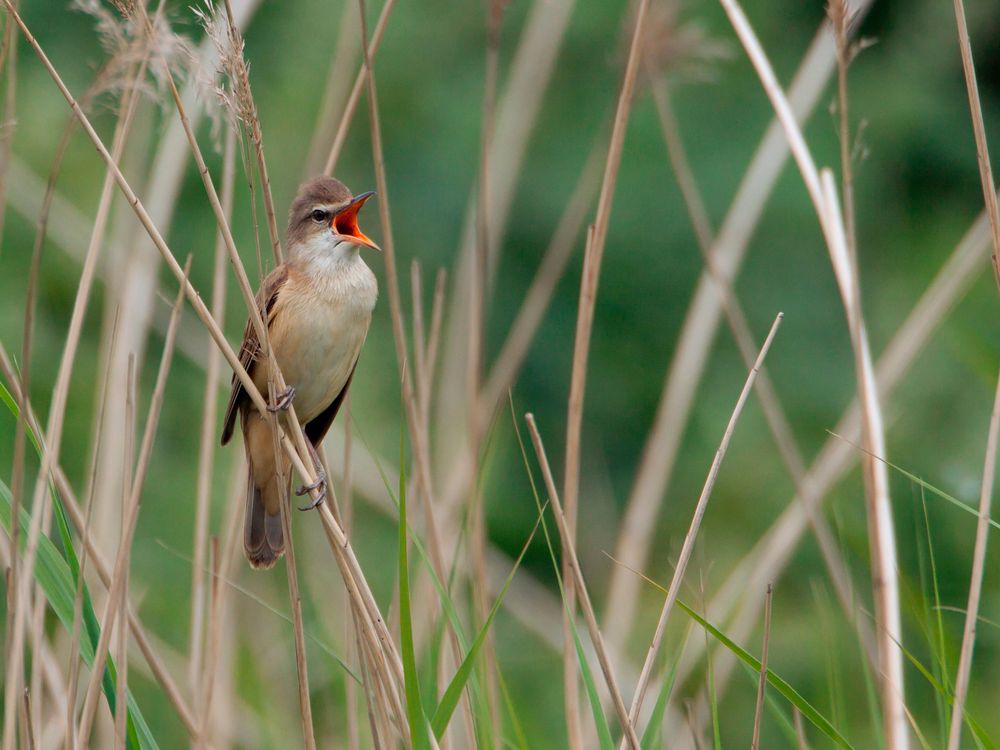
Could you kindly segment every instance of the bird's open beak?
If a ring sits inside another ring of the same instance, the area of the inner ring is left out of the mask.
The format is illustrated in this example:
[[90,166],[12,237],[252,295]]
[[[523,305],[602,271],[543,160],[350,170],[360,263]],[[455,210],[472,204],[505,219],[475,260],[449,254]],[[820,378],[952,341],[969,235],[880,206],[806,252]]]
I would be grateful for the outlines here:
[[368,199],[374,195],[373,190],[357,196],[343,209],[334,216],[331,222],[331,230],[336,234],[356,244],[361,244],[376,250],[381,250],[376,243],[364,234],[360,229],[357,222],[357,214]]

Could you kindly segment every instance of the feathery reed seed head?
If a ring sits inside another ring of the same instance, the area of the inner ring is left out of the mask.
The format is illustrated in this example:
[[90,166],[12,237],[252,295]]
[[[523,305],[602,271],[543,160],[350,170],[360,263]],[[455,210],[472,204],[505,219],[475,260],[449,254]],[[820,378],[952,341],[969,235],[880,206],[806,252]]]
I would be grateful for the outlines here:
[[[714,64],[731,57],[732,51],[727,43],[710,37],[698,23],[681,20],[681,3],[677,0],[660,0],[649,5],[640,44],[643,76],[640,80],[646,81],[660,74],[668,74],[695,81],[711,81],[714,77]],[[619,60],[623,65],[627,56],[635,23],[635,9],[628,16],[622,31],[622,43],[619,47]]]

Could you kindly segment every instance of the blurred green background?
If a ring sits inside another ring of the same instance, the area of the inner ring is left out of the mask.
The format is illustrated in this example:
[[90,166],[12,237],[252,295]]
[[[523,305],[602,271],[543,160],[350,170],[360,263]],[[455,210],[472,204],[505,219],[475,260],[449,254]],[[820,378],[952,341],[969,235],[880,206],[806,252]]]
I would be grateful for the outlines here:
[[[862,122],[863,159],[856,164],[857,232],[864,303],[873,351],[879,354],[982,209],[982,193],[950,2],[877,0],[859,32],[875,41],[850,70],[852,126]],[[703,264],[667,155],[648,88],[641,83],[628,129],[597,300],[585,413],[579,550],[596,602],[603,602],[616,535],[685,312]],[[407,304],[409,262],[421,260],[428,306],[433,271],[454,267],[479,161],[486,8],[483,3],[403,2],[393,12],[375,64],[395,240]],[[853,396],[857,384],[843,309],[814,212],[794,165],[787,164],[752,239],[736,289],[759,341],[780,309],[786,317],[767,364],[807,459],[819,449]],[[621,82],[626,1],[574,5],[519,177],[489,304],[485,345],[487,364],[496,356],[594,142],[605,134]],[[996,288],[985,255],[976,281],[940,327],[885,407],[890,459],[969,504],[977,501],[999,344]],[[131,593],[145,621],[168,647],[183,654],[187,649],[197,432],[204,381],[201,368],[180,354],[172,372],[134,546]],[[323,167],[307,158],[343,16],[343,2],[263,2],[246,31],[246,46],[277,210],[282,216],[300,180]],[[674,107],[713,226],[718,227],[773,113],[719,5],[689,0],[679,17],[729,49],[694,78],[670,71]],[[874,747],[876,731],[859,674],[859,649],[833,598],[815,543],[807,537],[776,587],[771,665],[840,726],[857,747]],[[711,501],[685,596],[695,601],[700,574],[708,598],[788,504],[794,492],[754,398],[750,398]],[[659,517],[649,575],[666,583],[702,483],[746,372],[731,337],[725,329],[717,336]],[[581,237],[512,392],[517,409],[535,411],[560,477],[583,241]],[[533,748],[564,746],[559,656],[504,612],[496,625],[501,665]],[[370,256],[383,292],[351,394],[357,431],[378,455],[397,458],[402,416],[382,257]],[[241,642],[238,672],[243,699],[262,716],[263,736],[244,742],[277,748],[285,731],[297,732],[290,628],[275,617],[263,661],[259,642]],[[16,158],[44,181],[69,109],[24,40],[18,40],[17,121],[3,124]],[[515,556],[534,523],[535,507],[508,413],[501,413],[492,439],[484,488],[489,538]],[[80,271],[79,262],[50,241],[42,259],[32,372],[32,402],[46,414]],[[111,303],[98,283],[87,318],[70,396],[61,461],[78,490],[86,476],[100,363],[100,330]],[[90,17],[50,1],[24,3],[23,15],[73,92],[83,92],[105,56]],[[921,602],[926,540],[919,487],[892,473],[908,649],[927,664],[933,661]],[[757,0],[745,8],[781,80],[786,86],[825,15],[820,0]],[[6,209],[0,258],[0,339],[11,353],[19,351],[35,217],[10,203]],[[975,518],[930,498],[927,503],[942,604],[965,608]],[[215,224],[197,174],[189,163],[167,240],[178,257],[193,253],[192,281],[209,296]],[[853,574],[861,608],[871,611],[867,537],[860,472],[855,468],[825,505]],[[1000,149],[1000,5],[974,1],[967,7],[988,137]],[[382,603],[392,596],[395,525],[362,501],[357,508],[356,547]],[[1000,633],[992,623],[980,627],[969,708],[996,740],[1000,735]],[[93,217],[104,171],[91,145],[76,134],[59,178],[58,191],[85,216]],[[144,103],[125,165],[141,196],[157,141],[175,111]],[[317,649],[313,674],[316,723],[332,736],[342,736],[342,675]],[[336,172],[355,192],[375,188],[364,100]],[[723,745],[748,744],[755,686],[738,675],[721,701]],[[817,163],[837,167],[839,156],[831,83],[804,130]],[[152,682],[137,674],[131,683],[164,748],[181,744],[184,732]],[[910,706],[934,747],[941,743],[933,691],[912,668],[907,674]],[[514,0],[504,12],[500,61],[501,92],[532,2]],[[295,518],[303,565],[337,576],[313,517]],[[340,647],[326,620],[339,587],[306,589],[307,629]],[[277,608],[287,609],[284,573],[252,574],[240,563],[238,581]],[[240,174],[233,227],[255,281],[253,232],[246,181]],[[212,531],[221,529],[230,464],[238,459],[238,446],[217,452]],[[628,653],[641,661],[659,606],[659,596],[647,591]],[[1000,621],[995,542],[988,558],[982,616]],[[154,334],[142,355],[142,414],[152,388],[162,340]],[[245,309],[230,273],[225,328],[234,344],[243,328]],[[186,3],[166,3],[175,30],[200,41],[204,34]],[[0,411],[0,470],[8,480],[15,420]],[[524,567],[555,590],[547,551],[536,542]],[[944,612],[949,670],[956,664],[963,617]],[[109,143],[115,117],[107,95],[94,108],[94,124]],[[111,234],[135,238],[135,219],[116,208]],[[252,618],[271,618],[259,604],[236,594],[236,611]],[[382,241],[373,203],[361,220],[366,233]],[[765,746],[783,746],[785,735],[765,720]],[[705,688],[698,678],[675,695],[676,706]],[[207,346],[188,309],[185,322],[199,352]],[[273,685],[283,685],[285,716],[274,716]],[[162,270],[160,288],[172,298],[176,282]],[[759,632],[745,646],[758,653]],[[27,187],[11,180],[11,196]]]

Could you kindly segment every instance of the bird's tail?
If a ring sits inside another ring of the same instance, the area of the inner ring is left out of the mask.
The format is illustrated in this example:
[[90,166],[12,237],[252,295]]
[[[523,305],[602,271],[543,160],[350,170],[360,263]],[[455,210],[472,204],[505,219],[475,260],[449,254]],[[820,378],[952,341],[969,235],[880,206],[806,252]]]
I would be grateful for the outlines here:
[[[252,568],[263,569],[271,568],[284,553],[284,542],[280,511],[280,498],[275,503],[266,503],[262,491],[255,485],[252,466],[249,469],[247,492],[244,537],[244,547],[246,556]],[[278,492],[277,479],[268,483],[265,492]],[[272,514],[267,511],[268,505],[278,511]]]

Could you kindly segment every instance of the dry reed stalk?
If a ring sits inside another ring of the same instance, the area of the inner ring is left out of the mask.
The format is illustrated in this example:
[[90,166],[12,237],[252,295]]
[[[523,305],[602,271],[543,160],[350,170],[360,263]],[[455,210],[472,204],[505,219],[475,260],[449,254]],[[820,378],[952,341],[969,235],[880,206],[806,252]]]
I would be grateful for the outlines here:
[[956,750],[960,746],[964,712],[972,666],[972,661],[985,566],[986,553],[990,523],[990,509],[995,477],[998,437],[1000,430],[1000,376],[998,376],[995,398],[989,425],[986,447],[985,461],[979,501],[979,510],[968,599],[963,630],[963,637],[955,683],[949,732],[948,750]]
[[[95,272],[101,239],[110,203],[110,182],[106,179],[77,292],[53,394],[46,433],[50,437],[49,448],[43,455],[41,470],[37,479],[32,501],[32,516],[24,562],[23,579],[19,580],[14,602],[13,634],[10,638],[10,657],[5,685],[20,685],[21,654],[27,615],[18,603],[27,603],[28,592],[32,585],[34,564],[39,539],[47,513],[47,484],[53,465],[58,464],[60,445],[67,398],[76,351],[82,331],[83,321]],[[126,112],[120,119],[116,128],[114,148],[119,156],[125,142],[138,98],[133,83]],[[17,690],[9,690],[5,697],[4,748],[12,747]],[[15,11],[8,1],[8,10],[16,15]],[[144,65],[139,65],[139,71],[144,70]],[[39,618],[35,617],[36,629]]]
[[[613,199],[640,60],[641,46],[649,0],[639,0],[628,57],[615,113],[595,217],[585,252],[575,335],[567,417],[563,494],[568,532],[571,539],[575,541],[578,503],[582,420],[587,372],[587,365],[598,283],[608,230]],[[583,744],[577,706],[579,702],[575,648],[568,621],[564,625],[564,682],[567,725],[571,748]],[[567,617],[573,617],[576,611],[574,581],[569,569],[570,561],[563,557],[564,594]]]
[[[79,565],[74,602],[74,615],[69,652],[70,656],[67,684],[68,695],[65,716],[65,750],[75,750],[75,714],[80,662],[80,640],[82,632],[82,619],[84,584],[89,556],[89,547],[82,543],[79,555]],[[84,510],[85,520],[81,537],[89,537],[92,515],[97,466],[102,445],[101,438],[103,434],[107,408],[109,377],[104,377],[104,386],[100,392],[100,401],[96,414],[96,435],[90,463],[89,478]],[[29,409],[22,409],[27,421]],[[117,320],[115,320],[113,332],[117,331]],[[22,393],[28,392],[22,388]]]
[[[415,459],[417,479],[421,492],[428,551],[434,571],[440,580],[446,580],[440,537],[434,515],[434,490],[431,476],[429,447],[422,439],[412,377],[406,365],[407,357],[406,333],[399,291],[399,277],[396,270],[396,252],[392,232],[392,220],[389,213],[389,195],[385,172],[385,160],[382,149],[382,128],[378,111],[378,98],[375,85],[375,73],[371,66],[371,56],[368,44],[362,44],[365,55],[365,81],[368,93],[368,111],[372,145],[372,155],[375,166],[375,182],[379,195],[379,219],[382,229],[382,249],[385,255],[386,280],[389,287],[389,308],[396,351],[396,357],[403,389],[403,402]],[[368,39],[364,0],[358,0],[362,39]]]
[[603,138],[595,142],[542,258],[541,262],[500,350],[493,363],[479,398],[481,411],[479,418],[481,423],[487,423],[514,381],[526,356],[556,287],[565,270],[586,219],[587,212],[598,190],[601,164],[600,157],[604,146]]
[[[979,512],[961,649],[955,683],[949,730],[948,750],[957,750],[961,742],[964,708],[969,686],[988,539],[990,508],[994,482],[998,433],[1000,429],[1000,379],[999,379],[989,428],[979,506]],[[1000,288],[1000,216],[986,137],[963,0],[954,0],[954,5],[963,70],[970,107],[983,194],[991,231],[993,268],[996,282]]]
[[[404,407],[415,459],[417,479],[421,492],[429,555],[435,572],[442,581],[447,580],[439,534],[433,508],[435,495],[433,489],[428,445],[424,443],[419,427],[420,423],[412,381],[407,365],[407,344],[396,267],[395,249],[391,221],[375,79],[368,45],[363,43],[371,138],[379,202],[379,207],[390,309],[396,354],[402,382]],[[368,40],[364,0],[358,0],[362,39]]]
[[208,727],[211,717],[211,708],[215,682],[214,678],[216,658],[220,647],[221,631],[218,627],[210,627],[220,620],[221,593],[220,572],[220,551],[217,536],[212,536],[211,541],[211,581],[209,587],[209,626],[207,636],[206,653],[196,692],[200,699],[198,732],[194,742],[195,748],[210,748]]
[[[135,614],[129,611],[129,622],[132,634],[155,679],[160,685],[188,732],[193,736],[196,731],[193,715],[172,678],[154,649],[141,623]],[[110,589],[111,577],[110,567],[88,532],[89,526],[81,510],[82,505],[78,500],[62,468],[57,463],[53,468],[52,478],[71,522],[81,536],[81,541],[87,554],[93,561],[99,577],[106,588]],[[31,404],[17,388],[16,371],[8,354],[0,341],[0,369],[11,388],[11,394],[20,409],[26,410],[30,420],[30,426],[38,441],[42,451],[46,451],[47,439]]]
[[[285,566],[292,617],[294,640],[294,648],[300,716],[303,734],[303,740],[306,750],[316,750],[315,731],[313,725],[300,591],[291,521],[291,505],[289,493],[290,477],[285,478],[283,462],[276,461],[276,480],[280,493],[279,507],[284,538],[286,542],[285,557]],[[278,393],[283,392],[285,387],[268,341],[263,344],[269,352],[268,367],[268,383],[270,402],[277,403]],[[280,455],[278,416],[272,411],[267,415],[272,424],[271,433],[274,456]],[[276,384],[277,379],[282,379],[281,392]],[[298,420],[289,423],[298,424]]]
[[[221,548],[215,536],[212,540],[212,559],[213,582],[212,597],[207,626],[207,647],[202,669],[199,693],[202,697],[202,712],[198,729],[196,746],[203,747],[211,746],[210,740],[214,736],[231,737],[233,729],[227,723],[230,713],[225,704],[213,715],[213,699],[217,690],[216,685],[221,681],[223,689],[219,689],[218,693],[224,702],[231,698],[231,661],[235,645],[232,639],[222,639],[226,621],[229,587],[222,587],[222,583],[235,577],[235,567],[238,555],[237,546],[244,517],[247,475],[246,466],[243,460],[237,460],[233,465],[230,480],[229,503],[224,517],[226,521]],[[210,726],[214,716],[217,726]]]
[[[112,302],[121,303],[123,324],[118,348],[114,350],[116,380],[120,381],[119,373],[124,371],[124,359],[129,351],[143,352],[148,339],[150,322],[155,322],[154,313],[161,309],[155,302],[160,267],[155,245],[127,214],[133,209],[127,204],[119,203],[120,211],[117,223],[119,235],[109,249],[116,248],[112,255],[116,260],[110,268],[122,270],[112,274],[111,294],[106,297],[105,324],[114,312]],[[189,174],[184,131],[177,118],[165,117],[155,142],[148,145],[136,162],[144,171],[149,163],[143,201],[148,213],[162,234],[167,233],[173,220],[184,179]],[[112,479],[120,475],[120,455],[109,450],[104,456],[99,474],[98,497],[112,496],[117,491]],[[204,112],[202,102],[205,98],[200,76],[185,88],[184,97],[194,128]],[[215,45],[206,39],[192,56],[195,69],[214,70]],[[259,5],[259,0],[236,0],[237,23],[245,25]],[[98,532],[116,525],[118,519],[109,515],[110,506],[98,506],[96,528]],[[167,314],[159,318],[158,331],[165,332]],[[177,345],[182,351],[190,351],[180,333]],[[173,298],[173,288],[163,293],[165,299]],[[107,325],[101,347],[107,348]],[[199,338],[196,349],[201,353],[202,343]],[[111,544],[111,539],[102,539],[104,543]],[[166,314],[169,304],[161,308]],[[121,418],[112,411],[114,419]],[[134,185],[137,178],[131,176]]]
[[773,589],[770,583],[766,589],[765,600],[764,629],[760,672],[758,682],[751,746],[751,750],[757,750],[760,746],[760,731],[767,678],[767,667],[770,636],[772,599]]
[[273,256],[276,264],[283,262],[283,254],[277,226],[269,178],[264,155],[262,129],[250,85],[248,67],[243,56],[244,41],[233,11],[231,0],[225,0],[224,4],[226,15],[232,66],[229,72],[234,78],[233,82],[241,120],[247,129],[254,148],[265,208],[266,222],[271,242]]
[[[152,36],[138,35],[128,47],[138,60],[131,67],[125,82],[120,105],[120,110],[113,137],[112,152],[115,159],[121,159],[126,143],[129,139],[141,97],[141,86],[146,74],[149,50],[155,43]],[[110,173],[106,172],[87,249],[87,256],[98,257],[100,245],[103,241],[113,196],[113,185]],[[44,617],[47,604],[39,585],[37,589],[32,628],[40,635],[44,626]],[[31,703],[39,713],[42,709],[40,662],[33,662],[31,679],[32,693],[36,698]],[[51,503],[43,509],[42,532],[47,533],[51,523]],[[44,223],[48,215],[42,214],[36,238],[36,247],[40,252],[44,234]],[[103,75],[99,74],[88,89],[88,93],[95,93]],[[58,169],[57,163],[51,172],[49,185],[53,188]],[[40,712],[32,722],[38,727],[41,723]],[[67,127],[63,132],[68,141],[71,130]],[[42,206],[45,212],[50,207],[50,203]],[[71,373],[67,373],[67,383],[71,382]],[[122,51],[122,56],[129,55],[130,50]],[[86,305],[85,301],[81,313],[85,315]],[[30,392],[25,386],[22,393]],[[88,283],[88,296],[92,278]],[[52,195],[47,189],[47,198]]]
[[[89,741],[91,724],[96,707],[111,635],[115,623],[116,607],[121,606],[127,610],[127,592],[125,585],[130,559],[132,542],[141,504],[141,494],[149,464],[171,364],[177,327],[184,297],[184,286],[180,287],[176,299],[147,416],[137,463],[129,491],[122,540],[117,553],[104,614],[101,623],[101,635],[97,646],[77,737],[77,745],[86,747]],[[191,264],[190,255],[185,265],[184,276],[186,280]],[[119,603],[119,597],[125,598],[125,603]],[[118,710],[124,710],[124,706],[119,705]]]
[[[226,101],[249,130],[256,149],[259,175],[263,184],[267,220],[275,261],[281,263],[282,257],[263,152],[259,121],[249,84],[248,71],[243,55],[243,43],[235,23],[231,5],[226,1],[228,39],[223,41],[211,23],[206,24],[210,36],[216,40],[220,57],[232,81],[234,101]],[[229,227],[195,137],[189,125],[168,65],[166,65],[168,80],[193,154],[201,174],[223,238],[238,276],[268,369],[268,385],[270,401],[274,404],[277,392],[284,392],[286,387],[271,348],[267,329],[256,301],[253,297]],[[278,485],[282,488],[281,521],[287,544],[286,570],[292,613],[299,705],[304,741],[307,748],[315,748],[315,739],[313,726],[297,570],[294,556],[288,496],[284,491],[286,485],[280,463]],[[272,437],[275,454],[280,453],[278,416],[268,409],[265,413],[272,426]],[[299,427],[294,408],[290,408],[288,418],[293,430]],[[309,455],[299,428],[302,455]]]
[[[36,298],[41,255],[42,243],[37,237],[32,253],[25,304],[25,311],[22,332],[20,387],[23,392],[30,392],[30,369],[32,350],[32,337],[36,307]],[[11,483],[11,522],[10,533],[11,549],[19,550],[19,524],[13,520],[20,518],[24,468],[27,419],[24,414],[19,414],[16,422]],[[41,724],[41,698],[39,688],[41,660],[34,659],[32,663],[31,688],[37,699],[32,703],[37,715],[30,717],[35,727]],[[18,588],[18,570],[19,554],[13,554],[11,560],[7,584],[9,592],[16,592]],[[11,622],[19,606],[16,600],[16,595],[12,595],[7,605],[5,637],[12,633]],[[35,608],[33,633],[36,638],[41,631],[40,621],[45,608],[39,600]],[[0,213],[6,214],[5,200],[0,197]],[[7,165],[5,160],[1,179],[6,181]],[[9,638],[5,638],[5,646],[10,646]],[[5,655],[9,660],[10,654],[5,650]],[[4,32],[10,33],[9,26]]]
[[[270,397],[273,403],[277,390],[284,391],[285,385],[271,351],[267,329],[252,293],[222,207],[187,116],[167,60],[163,59],[163,66],[182,124],[217,220],[223,240],[232,260],[268,365]],[[262,140],[259,122],[249,85],[248,72],[242,56],[243,43],[236,25],[231,5],[227,0],[228,49],[221,39],[216,39],[220,54],[233,81],[238,114],[249,131],[256,150],[259,173],[263,184],[267,220],[276,263],[282,260],[268,178],[263,156]],[[291,600],[300,711],[306,748],[314,748],[315,742],[309,693],[298,579],[292,547],[292,534],[286,499],[282,504],[282,523],[288,546],[286,571],[289,583],[289,595]],[[277,416],[268,410],[268,417],[271,422],[275,453],[279,451]],[[150,27],[148,16],[143,12],[146,25]],[[290,415],[296,425],[293,409]],[[278,486],[286,486],[282,479]]]
[[[447,273],[446,269],[442,267],[437,270],[431,313],[431,319],[426,348],[426,353],[424,357],[428,383],[433,384],[434,376],[437,366],[437,356],[441,334],[446,293]],[[430,405],[432,397],[432,388],[428,388],[425,393],[421,405],[425,423],[429,422]]]
[[[126,745],[127,689],[127,618],[129,577],[129,564],[125,565],[123,572],[121,591],[116,604],[118,610],[116,624],[118,648],[116,654],[116,682],[115,687],[116,697],[114,717],[114,742],[115,750],[125,750]],[[129,518],[129,489],[132,483],[132,474],[136,427],[136,377],[134,365],[130,369],[126,400],[123,448],[123,460],[124,474],[122,483],[121,518]],[[126,525],[122,524],[120,531],[119,548],[131,543]],[[130,561],[130,549],[127,554]]]
[[799,750],[808,750],[808,744],[806,740],[805,733],[804,724],[802,720],[801,714],[797,708],[793,706],[793,723]]
[[[780,575],[808,526],[808,515],[812,507],[817,508],[835,483],[840,480],[858,457],[858,451],[843,439],[830,436],[807,471],[804,483],[808,491],[805,496],[792,498],[786,509],[729,575],[712,602],[712,611],[720,613],[716,620],[725,624],[728,635],[738,642],[745,640],[759,619],[760,600],[745,596],[745,591],[761,587]],[[967,232],[891,340],[875,368],[879,394],[888,399],[914,362],[916,357],[947,314],[968,290],[989,250],[990,232],[986,216],[980,215]],[[858,404],[854,402],[846,410],[832,432],[854,442],[860,440],[860,420]],[[678,667],[677,680],[682,681],[688,678],[697,664],[700,652],[696,645]],[[723,662],[731,668],[736,666],[735,661],[723,653],[716,663]]]
[[[388,630],[370,590],[365,583],[359,564],[347,537],[327,506],[324,502],[318,508],[326,535],[345,580],[346,587],[358,612],[364,615],[362,632],[365,638],[365,643],[378,658],[377,664],[381,667],[377,675],[390,689],[390,698],[395,694],[394,709],[401,710],[398,698],[398,688],[402,683],[402,665]],[[283,444],[300,474],[306,467],[293,451],[287,437],[283,436]],[[400,711],[399,716],[404,717],[406,712]]]
[[[671,476],[683,434],[722,312],[722,296],[707,272],[702,274],[688,308],[665,379],[656,413],[643,449],[642,457],[627,504],[623,523],[615,548],[615,557],[627,565],[613,568],[605,610],[608,614],[605,628],[609,641],[619,648],[623,647],[634,619],[640,583],[626,568],[644,569],[649,553],[660,503]],[[788,155],[787,141],[779,123],[772,121],[754,154],[720,228],[713,252],[721,273],[732,282],[742,263],[751,237]],[[804,121],[815,107],[834,68],[835,54],[833,34],[823,22],[798,68],[789,90],[789,100],[797,117]],[[851,6],[859,18],[871,6],[871,0],[858,0]]]
[[28,688],[25,688],[22,694],[22,700],[18,701],[18,710],[21,724],[24,728],[24,733],[26,735],[22,738],[23,746],[30,750],[34,750],[35,746],[34,741],[35,732],[31,720],[30,692]]
[[639,750],[640,746],[633,723],[628,717],[595,615],[575,550],[575,546],[555,484],[541,437],[532,413],[526,413],[525,418],[540,467],[559,532],[563,551],[564,560],[569,560],[569,573],[574,578],[579,596],[579,601],[602,672],[623,732],[623,743],[627,742],[631,750]]
[[[17,95],[17,48],[15,31],[12,24],[6,24],[2,44],[3,49],[0,53],[0,69],[6,73],[6,82],[2,120],[0,120],[0,208],[5,208],[9,182],[9,167],[12,143],[17,117],[16,109]],[[2,239],[5,222],[5,211],[0,209],[0,241]]]
[[427,378],[427,359],[426,338],[423,309],[424,299],[421,265],[417,259],[412,259],[410,269],[414,363],[414,372],[416,395],[419,407],[418,412],[421,422],[421,428],[426,432],[428,425],[428,418],[422,404],[429,402],[432,385]]
[[[204,628],[205,584],[204,572],[213,474],[216,413],[219,392],[220,360],[216,347],[209,343],[206,354],[205,384],[199,452],[193,548],[189,670],[188,677],[194,700],[204,712],[206,705],[200,693]],[[225,241],[220,230],[215,246],[212,292],[212,315],[222,326],[225,312],[225,270],[226,250]],[[227,132],[223,164],[221,203],[227,223],[232,211],[235,170],[235,133],[230,128]],[[200,726],[205,727],[205,714],[200,715]]]
[[[465,395],[467,401],[468,433],[467,449],[469,472],[470,537],[468,546],[472,584],[472,600],[477,628],[486,622],[489,614],[488,585],[486,558],[487,535],[483,492],[480,483],[480,448],[486,425],[481,422],[478,400],[483,367],[483,343],[487,304],[486,276],[488,259],[494,255],[489,246],[491,222],[489,189],[491,168],[490,151],[494,127],[501,32],[505,0],[491,0],[486,9],[485,67],[481,116],[478,180],[476,200],[476,249],[472,256],[472,269],[469,275],[469,311]],[[492,633],[488,633],[483,648],[483,663],[493,745],[499,744],[499,704],[496,657]]]
[[[556,288],[568,264],[592,201],[598,190],[601,165],[601,155],[605,150],[603,139],[598,139],[592,149],[543,256],[542,260],[500,350],[491,367],[478,400],[480,410],[479,423],[486,424],[490,422],[515,380],[526,357]],[[447,508],[454,508],[469,484],[468,463],[455,462],[443,485],[441,505]],[[429,358],[433,359],[437,340],[433,335],[428,343]]]
[[[383,150],[375,78],[367,43],[362,45],[365,51],[365,65],[370,129],[377,188],[380,197],[379,206],[390,308],[396,353],[402,384],[404,408],[416,466],[417,483],[420,489],[428,551],[432,567],[439,580],[447,580],[442,553],[441,540],[434,514],[434,495],[430,463],[429,446],[424,442],[412,378],[407,367],[407,346],[398,281]],[[364,0],[358,0],[362,39],[367,40]],[[449,642],[457,658],[461,659],[457,638],[453,632]],[[328,510],[321,508],[321,516],[329,534],[332,530],[327,522]],[[402,731],[404,738],[409,736]]]
[[861,309],[859,279],[856,266],[851,263],[849,247],[844,233],[835,184],[831,172],[825,168],[821,174],[829,215],[828,246],[846,309],[854,352],[862,411],[862,433],[864,444],[871,453],[863,458],[872,563],[872,581],[879,663],[880,684],[886,745],[890,748],[904,750],[909,746],[904,696],[902,640],[895,543],[887,466],[873,456],[886,456],[885,433],[866,328]]
[[689,529],[685,537],[659,618],[634,692],[630,715],[631,722],[638,721],[653,667],[660,647],[668,618],[679,592],[694,546],[707,505],[737,422],[783,317],[783,313],[778,313],[750,371],[727,425],[710,468],[694,511]]
[[[666,80],[662,75],[652,88],[653,97],[669,157],[709,276],[716,282],[722,295],[722,307],[734,339],[746,366],[751,367],[757,350],[746,315],[732,285],[718,267],[713,251],[715,239],[705,206],[693,175],[671,102]],[[876,665],[875,642],[866,620],[857,612],[849,573],[833,534],[823,516],[806,503],[805,507],[823,560],[841,606],[856,629],[871,664]],[[797,497],[804,497],[807,490],[804,484],[806,463],[768,372],[765,366],[758,375],[755,390],[770,431],[795,489]]]
[[336,113],[341,111],[349,94],[350,74],[355,69],[356,59],[360,52],[360,41],[356,32],[358,21],[356,17],[357,7],[352,3],[345,3],[336,24],[337,36],[331,57],[322,100],[320,105],[306,157],[303,177],[307,178],[317,173],[321,166],[329,144],[334,136],[334,126]]
[[[344,441],[342,486],[343,500],[343,527],[346,534],[351,534],[353,525],[353,478],[351,470],[351,456],[353,445],[351,429],[352,409],[349,393],[344,401],[341,418],[345,437]],[[360,735],[357,718],[357,695],[355,682],[345,678],[345,708],[347,732],[347,750],[357,750],[360,746]],[[357,631],[354,625],[357,615],[352,609],[350,617],[344,617],[344,642],[349,659],[352,649],[359,660],[362,656],[358,648]],[[342,611],[347,611],[350,601],[345,590],[341,599]]]
[[980,176],[986,210],[990,225],[993,250],[993,265],[996,282],[1000,288],[1000,211],[994,182],[986,137],[982,109],[975,72],[963,0],[953,0],[964,79],[965,80],[976,146]]
[[854,19],[849,10],[846,0],[827,0],[827,14],[834,32],[837,68],[837,108],[841,171],[841,199],[843,206],[845,233],[849,252],[852,263],[857,264],[857,254],[855,220],[853,172],[853,161],[854,155],[850,137],[848,86],[847,81],[848,68],[855,53],[860,47],[855,48],[850,44],[851,29]]
[[[22,392],[30,392],[30,371],[33,327],[35,314],[37,282],[47,223],[56,181],[76,122],[72,116],[68,120],[58,143],[36,224],[35,240],[33,245],[25,305],[21,354],[20,388]],[[22,412],[17,421],[15,431],[11,485],[11,518],[19,518],[23,489],[24,452],[27,424],[26,417]],[[107,63],[97,74],[94,80],[81,99],[82,107],[103,84],[104,72],[111,63]],[[15,593],[18,588],[18,571],[19,555],[14,555],[11,560],[8,590]],[[35,659],[32,663],[32,691],[37,695],[43,661]],[[13,31],[13,24],[8,24],[4,31],[4,49],[0,53],[0,59],[4,59]],[[44,609],[38,601],[35,608],[33,629],[37,635]],[[19,524],[13,524],[10,531],[11,547],[17,550],[20,531]],[[8,635],[12,634],[11,619],[18,606],[13,602],[7,609],[7,626],[4,632]],[[3,180],[9,179],[10,155],[9,150],[3,158]],[[36,725],[40,724],[41,700],[32,703],[37,714],[32,720]],[[0,203],[6,209],[5,196]]]
[[[885,455],[884,431],[867,337],[860,304],[860,290],[857,272],[851,259],[835,189],[831,191],[832,177],[821,179],[791,110],[764,52],[739,4],[734,0],[720,0],[758,75],[789,141],[790,148],[817,213],[843,297],[854,351],[859,393],[862,406],[864,444],[878,455]],[[873,574],[872,581],[875,609],[885,741],[892,750],[905,750],[909,743],[905,719],[902,654],[897,645],[901,643],[901,629],[896,571],[896,554],[886,467],[869,456],[866,462],[866,492]]]
[[[504,90],[500,98],[491,145],[488,197],[491,203],[488,249],[491,254],[485,265],[487,288],[491,288],[497,264],[496,254],[502,246],[502,237],[525,155],[570,17],[575,0],[548,0],[534,3],[524,25],[506,75]],[[461,236],[458,267],[452,275],[454,290],[450,304],[439,387],[441,393],[460,392],[464,385],[467,355],[468,289],[473,254],[476,250],[476,203],[469,200]],[[463,411],[466,405],[465,399],[442,399],[437,406],[438,444],[442,447],[436,461],[447,469],[443,475],[449,478],[439,501],[447,517],[460,515],[457,503],[468,491],[470,477],[462,477],[468,464],[465,448],[469,418]],[[472,189],[469,194],[476,197],[480,191]],[[463,481],[452,482],[455,475]],[[506,390],[501,388],[498,401]]]
[[[118,613],[127,599],[127,589],[124,583],[116,597],[109,588],[100,642],[107,640],[103,651],[96,652],[91,675],[87,682],[87,689],[78,728],[73,720],[67,730],[75,735],[72,743],[90,747],[90,733],[97,706],[98,693],[90,687],[101,683],[104,675],[107,653],[114,630],[114,621],[109,613]],[[131,356],[128,361],[123,397],[124,405],[124,419],[120,433],[123,458],[122,496],[120,510],[123,519],[129,518],[129,501],[136,423],[136,376],[135,357]],[[126,545],[130,544],[128,522],[122,523],[119,538],[118,555],[126,554]],[[116,707],[112,719],[114,736],[116,732],[119,717],[125,714],[116,681]],[[87,734],[81,739],[79,731]],[[126,568],[122,576],[128,576]],[[97,653],[103,654],[98,659]]]
[[[352,121],[355,114],[362,91],[365,87],[367,64],[377,53],[391,12],[395,4],[395,0],[386,0],[374,29],[372,37],[366,46],[362,45],[363,55],[363,60],[345,105],[328,155],[323,170],[324,175],[331,176],[335,170]],[[358,18],[358,24],[364,23],[364,18]],[[366,32],[361,39],[367,39]]]

